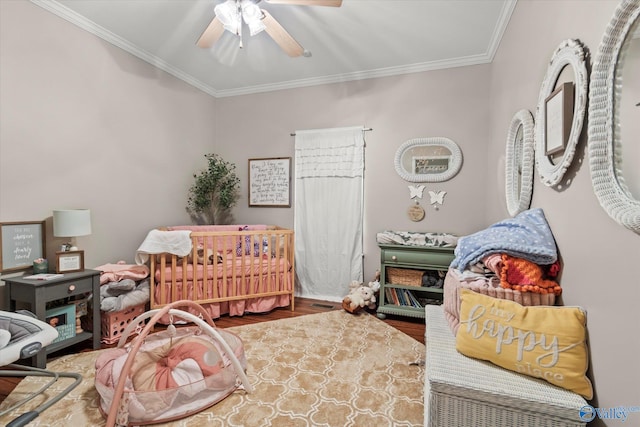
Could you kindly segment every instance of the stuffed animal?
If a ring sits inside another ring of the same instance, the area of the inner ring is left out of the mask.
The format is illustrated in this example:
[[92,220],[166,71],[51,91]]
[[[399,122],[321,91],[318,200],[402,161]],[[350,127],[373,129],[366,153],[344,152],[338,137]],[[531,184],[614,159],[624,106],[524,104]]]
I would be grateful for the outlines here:
[[[204,259],[208,257],[207,264],[214,264],[214,256],[211,248],[205,248],[201,245],[198,245],[197,250],[197,264],[204,264]],[[217,263],[222,263],[222,255],[218,252],[215,258]],[[190,262],[192,257],[190,256]]]
[[[211,248],[204,248],[202,244],[199,244],[196,249],[196,257],[197,255],[196,264],[204,264],[205,257],[207,260],[207,264],[211,265],[215,262],[222,264],[223,258],[219,251],[214,258],[214,256]],[[193,252],[190,252],[187,257],[187,261],[190,265],[194,263]],[[176,261],[178,265],[182,264],[184,257],[176,256]],[[156,261],[159,265],[161,259],[161,255],[159,253],[156,257]],[[171,254],[167,258],[167,263],[171,262]]]
[[352,281],[350,285],[350,293],[342,300],[342,307],[347,311],[351,313],[355,313],[365,307],[371,309],[375,309],[376,305],[376,300],[375,293],[379,288],[379,282],[370,282],[367,286],[356,281]]

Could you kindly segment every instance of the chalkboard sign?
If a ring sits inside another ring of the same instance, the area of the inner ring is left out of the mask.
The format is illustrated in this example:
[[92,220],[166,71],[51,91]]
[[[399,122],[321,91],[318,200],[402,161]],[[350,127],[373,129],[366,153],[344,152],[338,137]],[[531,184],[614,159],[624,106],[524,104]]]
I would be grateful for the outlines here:
[[291,157],[284,158],[275,158],[249,159],[248,169],[249,179],[249,207],[290,207],[290,175]]
[[34,260],[44,257],[45,241],[45,221],[40,222],[14,222],[0,223],[0,272],[5,272],[21,270],[31,268]]

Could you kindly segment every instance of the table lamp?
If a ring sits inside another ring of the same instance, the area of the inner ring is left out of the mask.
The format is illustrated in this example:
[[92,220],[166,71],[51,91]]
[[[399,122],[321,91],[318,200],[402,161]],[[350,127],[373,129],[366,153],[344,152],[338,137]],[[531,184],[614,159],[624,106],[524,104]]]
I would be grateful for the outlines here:
[[[73,238],[92,234],[90,209],[74,209],[70,210],[53,210],[53,235],[56,237],[66,237]],[[56,252],[57,261],[56,264],[56,272],[63,272],[80,271],[84,270],[84,251],[80,251],[70,242],[64,245],[61,251]]]

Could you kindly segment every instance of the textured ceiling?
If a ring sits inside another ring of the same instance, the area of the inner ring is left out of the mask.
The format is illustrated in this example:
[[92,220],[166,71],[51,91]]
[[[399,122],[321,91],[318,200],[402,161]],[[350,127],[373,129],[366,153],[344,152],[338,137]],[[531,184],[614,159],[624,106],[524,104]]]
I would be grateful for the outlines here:
[[199,49],[195,43],[214,16],[214,7],[220,0],[31,0],[36,4],[216,97],[230,96],[329,83],[362,79],[491,62],[517,0],[344,0],[341,8],[260,3],[312,56],[289,58],[265,32],[252,37],[246,32],[243,38],[244,47],[240,50],[238,37],[228,32],[210,49]]

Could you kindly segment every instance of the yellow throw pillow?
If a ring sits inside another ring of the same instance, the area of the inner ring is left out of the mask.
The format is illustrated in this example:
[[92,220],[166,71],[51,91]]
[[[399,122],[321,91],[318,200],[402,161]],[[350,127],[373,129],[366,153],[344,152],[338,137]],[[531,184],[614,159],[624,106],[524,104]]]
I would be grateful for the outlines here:
[[589,400],[593,397],[592,385],[586,374],[588,366],[588,353],[586,343],[586,313],[579,307],[534,306],[526,307],[512,301],[489,297],[463,288],[461,295],[460,325],[456,338],[456,349],[466,356],[489,361],[506,369],[545,380],[552,384],[577,393]]

